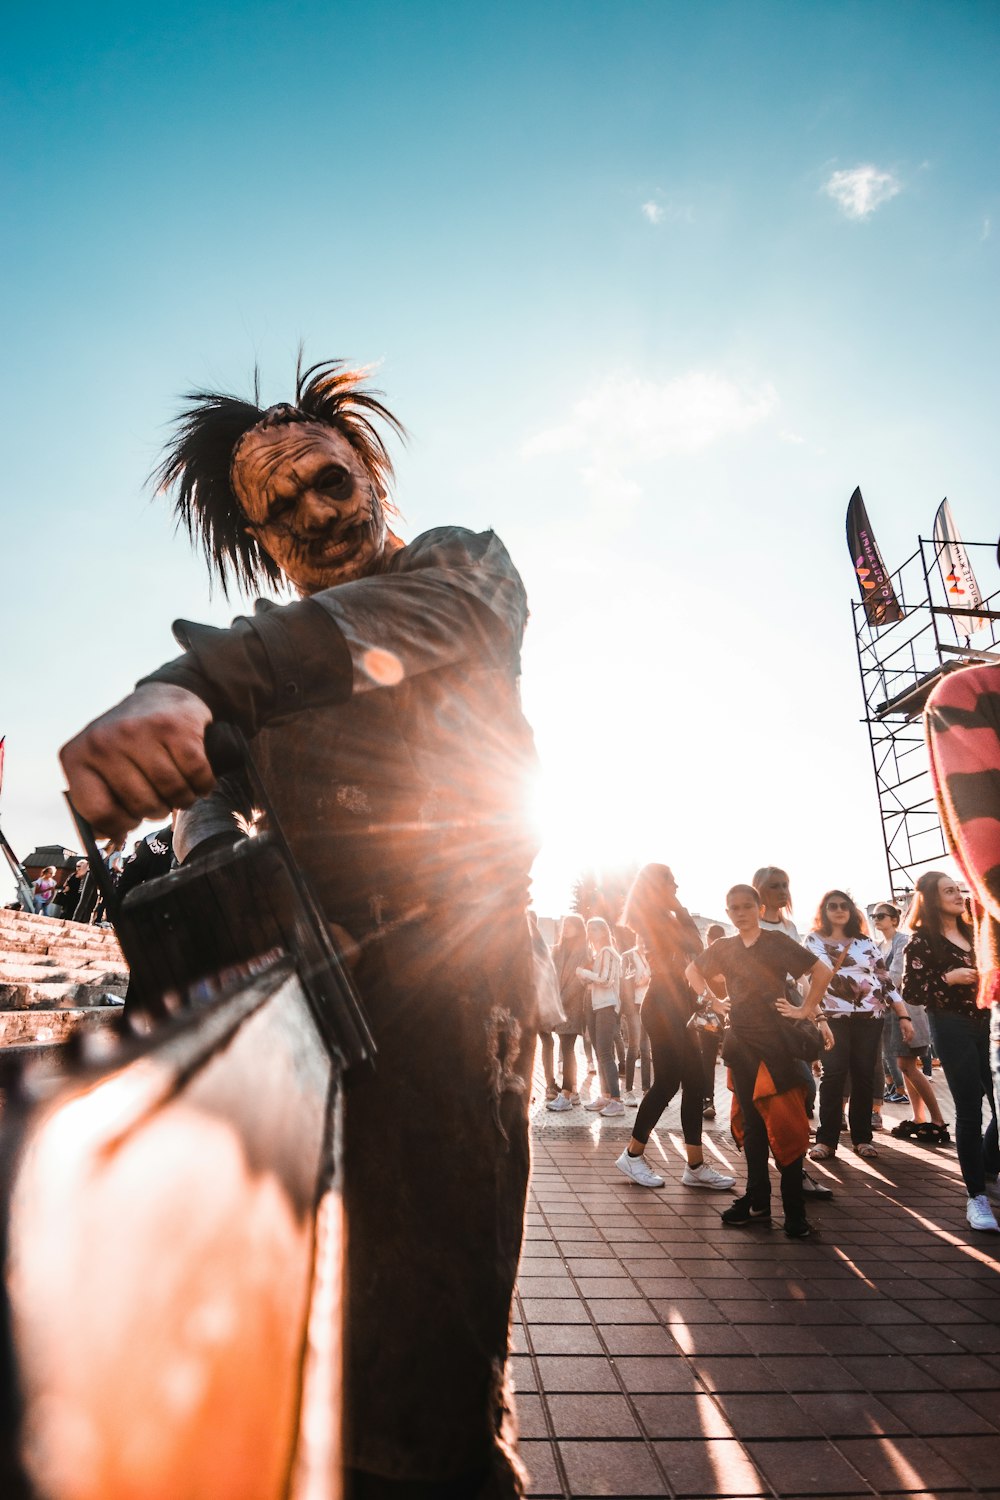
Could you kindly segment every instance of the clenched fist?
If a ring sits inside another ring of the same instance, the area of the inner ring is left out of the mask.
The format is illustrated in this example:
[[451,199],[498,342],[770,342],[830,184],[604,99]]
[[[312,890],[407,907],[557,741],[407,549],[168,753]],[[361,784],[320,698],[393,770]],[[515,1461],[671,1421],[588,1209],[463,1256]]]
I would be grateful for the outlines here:
[[185,808],[213,788],[215,778],[205,752],[204,732],[213,715],[205,703],[190,691],[174,685],[152,683],[141,686],[111,710],[99,717],[63,747],[60,756],[74,808],[101,834],[119,840],[145,818],[165,817],[173,808]]

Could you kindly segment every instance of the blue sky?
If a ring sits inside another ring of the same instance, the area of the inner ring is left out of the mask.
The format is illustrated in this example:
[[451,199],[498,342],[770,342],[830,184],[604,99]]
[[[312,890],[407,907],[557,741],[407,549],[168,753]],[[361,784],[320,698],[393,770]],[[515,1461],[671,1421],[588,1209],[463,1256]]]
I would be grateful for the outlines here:
[[566,878],[587,856],[671,860],[693,906],[718,912],[725,887],[767,861],[787,865],[801,911],[830,883],[876,898],[886,885],[849,612],[853,581],[842,529],[847,498],[858,483],[890,566],[910,552],[945,494],[967,539],[997,536],[998,11],[994,4],[526,3],[327,3],[23,9],[7,17],[0,110],[4,141],[2,559],[0,732],[8,735],[2,825],[16,847],[70,838],[55,755],[59,743],[172,651],[172,618],[228,619],[162,504],[142,488],[179,393],[200,383],[241,391],[259,360],[267,400],[286,398],[299,339],[310,354],[379,362],[378,382],[413,434],[397,465],[406,536],[443,520],[499,530],[526,577],[532,608],[523,689],[546,765],[548,841],[536,892],[543,911],[562,905]]

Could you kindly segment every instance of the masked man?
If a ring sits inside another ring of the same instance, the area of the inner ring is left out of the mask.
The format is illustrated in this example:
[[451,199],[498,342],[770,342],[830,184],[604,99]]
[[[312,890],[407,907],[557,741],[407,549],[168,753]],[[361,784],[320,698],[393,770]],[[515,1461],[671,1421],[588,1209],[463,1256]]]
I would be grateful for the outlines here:
[[534,1022],[531,956],[525,913],[533,844],[525,823],[524,792],[535,754],[518,702],[519,653],[527,612],[522,582],[497,536],[441,526],[406,545],[386,527],[392,465],[377,423],[403,431],[356,373],[335,362],[298,373],[295,403],[269,408],[204,391],[190,396],[156,478],[175,493],[178,513],[222,585],[290,584],[300,598],[281,606],[264,602],[226,631],[179,621],[174,632],[184,651],[63,748],[62,758],[74,803],[109,836],[180,807],[174,846],[181,861],[235,836],[249,809],[231,778],[215,782],[204,751],[204,728],[214,718],[243,728],[288,839],[329,920],[347,931],[361,950],[355,973],[379,1049],[375,1074],[348,1091],[344,1143],[347,1268],[345,1457],[349,1495],[506,1496],[522,1492],[510,1441],[504,1369],[528,1171],[527,1105]]

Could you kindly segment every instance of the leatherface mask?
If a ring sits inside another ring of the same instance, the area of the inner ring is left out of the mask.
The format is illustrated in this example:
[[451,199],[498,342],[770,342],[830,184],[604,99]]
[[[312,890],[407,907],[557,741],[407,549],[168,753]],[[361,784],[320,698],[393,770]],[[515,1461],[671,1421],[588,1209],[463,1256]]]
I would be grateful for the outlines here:
[[385,555],[401,544],[387,532],[382,494],[367,473],[352,445],[339,431],[320,423],[279,421],[273,425],[262,424],[250,430],[237,445],[232,462],[232,487],[243,513],[245,528],[301,594],[307,595],[380,570]]
[[330,359],[303,370],[300,357],[293,402],[261,408],[255,375],[253,401],[206,389],[189,393],[153,479],[158,489],[173,492],[177,517],[204,553],[211,575],[227,594],[231,581],[250,592],[288,582],[305,595],[381,570],[387,557],[403,544],[387,530],[386,517],[397,513],[389,495],[394,466],[379,427],[405,438],[405,428],[365,383],[367,372]]

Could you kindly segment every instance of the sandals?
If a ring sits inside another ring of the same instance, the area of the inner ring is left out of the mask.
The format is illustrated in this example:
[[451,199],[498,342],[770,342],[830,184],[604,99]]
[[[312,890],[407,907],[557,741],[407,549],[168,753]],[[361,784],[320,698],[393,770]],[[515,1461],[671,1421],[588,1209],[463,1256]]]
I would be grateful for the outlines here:
[[809,1159],[816,1161],[823,1161],[832,1159],[836,1153],[836,1149],[825,1144],[821,1143],[816,1143],[808,1152]]
[[947,1124],[938,1125],[931,1122],[918,1123],[911,1119],[902,1122],[891,1130],[890,1134],[894,1137],[932,1146],[940,1146],[950,1145],[952,1139]]
[[857,1144],[854,1148],[855,1154],[859,1157],[865,1159],[874,1159],[878,1157],[878,1152],[874,1145],[870,1142],[864,1142]]
[[920,1143],[934,1146],[951,1144],[951,1138],[947,1124],[938,1125],[931,1122],[925,1122],[915,1127],[914,1138]]

